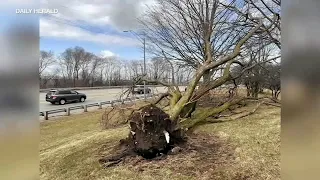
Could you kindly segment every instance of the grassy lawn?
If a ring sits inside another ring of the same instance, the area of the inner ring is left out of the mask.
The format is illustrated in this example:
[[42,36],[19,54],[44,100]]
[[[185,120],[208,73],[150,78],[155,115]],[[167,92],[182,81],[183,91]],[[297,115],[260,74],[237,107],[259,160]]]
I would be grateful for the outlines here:
[[103,110],[65,117],[57,120],[41,122],[40,127],[41,138],[40,143],[40,178],[49,180],[59,179],[63,180],[68,179],[113,179],[117,180],[128,179],[149,179],[230,179],[241,179],[264,180],[268,179],[273,180],[280,179],[280,108],[262,105],[255,114],[234,121],[219,123],[202,125],[195,129],[194,134],[190,136],[191,146],[180,153],[176,155],[170,155],[164,159],[151,161],[134,158],[130,159],[126,162],[115,167],[105,169],[98,163],[98,159],[105,154],[109,153],[112,147],[116,145],[120,139],[126,137],[128,132],[127,126],[106,130],[101,130],[100,121]]

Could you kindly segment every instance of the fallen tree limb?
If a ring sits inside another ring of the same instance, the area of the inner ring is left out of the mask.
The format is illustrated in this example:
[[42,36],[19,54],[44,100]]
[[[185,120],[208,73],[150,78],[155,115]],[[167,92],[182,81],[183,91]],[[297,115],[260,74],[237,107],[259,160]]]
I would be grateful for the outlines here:
[[264,104],[273,106],[277,107],[281,107],[281,104],[272,103],[266,102],[264,102]]
[[180,121],[181,127],[188,130],[189,129],[194,127],[198,124],[202,122],[205,122],[208,117],[211,117],[226,110],[227,109],[231,106],[237,104],[242,101],[246,99],[244,98],[240,98],[242,99],[238,99],[229,101],[218,107],[210,108],[204,108],[195,112],[195,116],[193,116],[197,118],[183,119],[184,120]]
[[258,101],[264,99],[268,99],[274,102],[275,103],[281,104],[281,100],[280,102],[279,100],[266,96],[257,98],[247,97],[247,100]]
[[274,98],[270,98],[273,102],[281,104],[281,101],[278,100]]
[[250,115],[256,112],[257,110],[264,102],[259,102],[261,103],[258,103],[256,107],[252,110],[244,113],[243,114],[239,113],[239,116],[233,117],[222,119],[215,120],[211,119],[206,120],[206,122],[215,123],[225,122],[230,121],[236,120]]
[[217,114],[216,116],[212,116],[217,119],[220,118],[230,117],[234,115],[243,113],[246,111],[241,111],[235,112],[237,111],[231,111],[231,110],[229,111],[233,114],[229,114],[225,115]]

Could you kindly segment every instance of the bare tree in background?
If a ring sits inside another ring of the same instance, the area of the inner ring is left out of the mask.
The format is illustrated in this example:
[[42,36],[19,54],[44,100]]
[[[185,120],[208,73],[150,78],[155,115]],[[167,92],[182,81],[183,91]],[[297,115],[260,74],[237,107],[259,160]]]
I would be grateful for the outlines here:
[[41,76],[46,69],[50,66],[54,64],[56,61],[54,57],[54,53],[51,51],[40,51],[39,69],[39,74],[40,78]]
[[[242,84],[246,86],[247,90],[247,96],[250,97],[258,98],[258,94],[262,92],[266,85],[268,76],[273,76],[267,71],[268,64],[262,62],[265,62],[272,57],[272,51],[275,49],[271,46],[265,46],[261,49],[260,50],[258,45],[257,47],[259,48],[251,48],[249,56],[249,61],[244,64],[244,66],[248,67],[254,65],[254,64],[258,64],[258,65],[248,70],[240,76],[237,82],[237,84]],[[235,66],[232,71],[234,76],[236,76],[240,74],[242,70],[242,66]]]
[[52,75],[49,73],[45,73],[45,72],[48,68],[56,63],[56,59],[54,57],[54,53],[51,51],[40,51],[39,67],[39,71],[40,87],[45,86],[50,79],[52,79]]
[[89,69],[92,62],[95,56],[91,53],[86,51],[81,47],[76,46],[78,47],[70,48],[66,49],[60,56],[59,65],[60,66],[62,75],[65,81],[65,84],[70,85],[70,81],[72,81],[72,86],[75,87],[79,84],[76,83],[81,79],[82,79],[82,83],[87,84],[88,84],[90,70]]
[[265,87],[266,88],[270,90],[271,90],[273,98],[276,99],[278,99],[281,89],[281,79],[280,81],[281,68],[280,64],[270,64],[266,66],[267,73]]
[[[85,50],[81,53],[83,53],[80,59],[81,59],[79,65],[79,70],[81,75],[81,79],[84,86],[88,86],[91,84],[89,83],[92,79],[91,78],[92,72],[94,69],[92,68],[96,68],[97,62],[96,60],[95,62],[95,55],[89,52],[86,52]],[[79,77],[78,78],[79,80]]]

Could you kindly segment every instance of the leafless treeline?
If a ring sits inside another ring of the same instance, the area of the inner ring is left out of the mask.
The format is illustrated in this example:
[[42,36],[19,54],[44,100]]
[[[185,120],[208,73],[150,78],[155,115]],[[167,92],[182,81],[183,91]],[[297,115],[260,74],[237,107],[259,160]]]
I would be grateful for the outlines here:
[[[156,82],[169,86],[186,83],[193,89],[184,96],[182,104],[196,100],[210,90],[249,74],[253,76],[256,68],[263,66],[270,62],[280,58],[281,34],[280,0],[233,0],[229,1],[221,0],[157,0],[156,6],[150,6],[140,22],[143,27],[142,33],[146,41],[146,47],[148,52],[154,55],[153,59],[148,60],[146,74],[142,79],[152,82]],[[54,87],[118,85],[132,84],[135,77],[142,76],[143,62],[138,60],[126,61],[114,57],[102,58],[79,47],[66,49],[62,54],[54,56],[52,52],[41,52],[40,67],[41,88]],[[229,73],[239,66],[239,73],[233,76]],[[193,92],[196,85],[202,86],[201,91]]]
[[[111,86],[124,85],[132,85],[135,77],[141,75],[143,71],[143,60],[122,60],[116,57],[102,57],[86,51],[86,50],[80,47],[67,48],[62,54],[55,54],[51,51],[41,51],[40,56],[39,66],[40,88],[50,88],[75,87]],[[151,59],[146,61],[146,72],[148,77],[170,83],[173,76],[177,84],[185,84],[192,76],[193,71],[187,67],[180,67],[176,64],[173,73],[171,66],[167,61],[160,57],[154,57]]]

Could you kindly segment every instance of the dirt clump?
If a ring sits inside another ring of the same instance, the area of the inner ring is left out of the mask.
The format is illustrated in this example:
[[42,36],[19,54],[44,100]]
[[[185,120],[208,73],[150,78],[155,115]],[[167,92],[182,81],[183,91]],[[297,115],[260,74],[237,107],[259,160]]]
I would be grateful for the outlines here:
[[184,131],[179,126],[176,121],[171,120],[168,114],[167,114],[155,105],[150,104],[144,107],[139,111],[134,112],[129,118],[128,122],[130,126],[130,131],[128,137],[125,139],[120,140],[120,144],[114,149],[115,154],[110,157],[104,158],[99,161],[105,163],[110,162],[114,162],[118,163],[126,156],[139,155],[146,159],[151,159],[169,153],[171,149],[180,144],[186,142],[186,137]]

